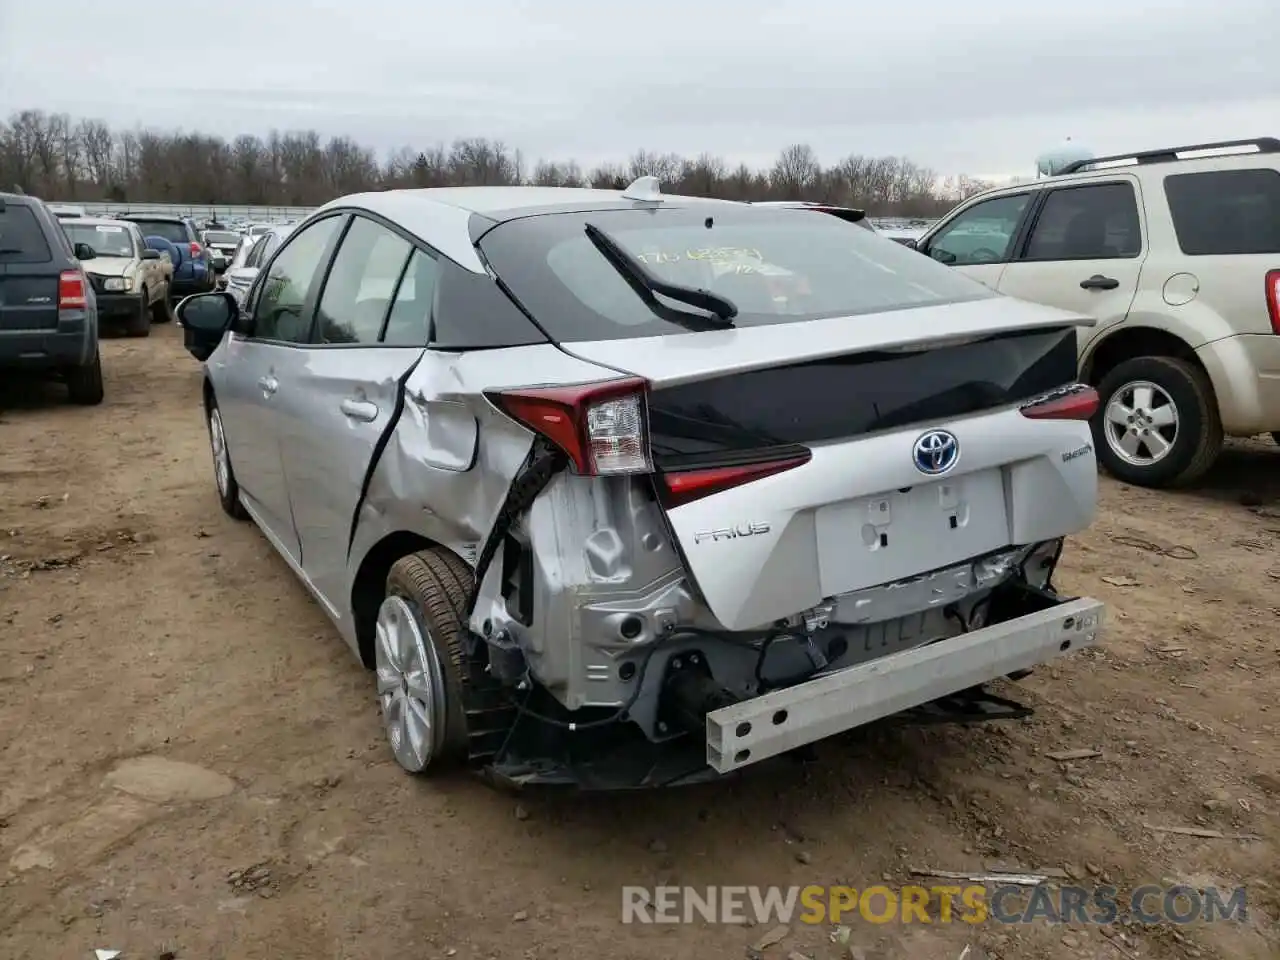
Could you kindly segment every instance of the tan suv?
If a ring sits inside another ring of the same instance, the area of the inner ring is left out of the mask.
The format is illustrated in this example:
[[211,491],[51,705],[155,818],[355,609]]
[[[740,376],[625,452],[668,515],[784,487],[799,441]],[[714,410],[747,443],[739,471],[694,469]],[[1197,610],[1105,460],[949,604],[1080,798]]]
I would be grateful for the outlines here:
[[1187,484],[1199,478],[1214,462],[1225,436],[1280,435],[1280,138],[1262,138],[1159,150],[1072,163],[1053,177],[977,194],[939,221],[915,244],[921,252],[953,266],[1003,294],[1081,312],[1099,319],[1096,327],[1079,329],[1082,377],[1098,388],[1102,402],[1093,426],[1098,461],[1114,476],[1137,485],[1160,487]]

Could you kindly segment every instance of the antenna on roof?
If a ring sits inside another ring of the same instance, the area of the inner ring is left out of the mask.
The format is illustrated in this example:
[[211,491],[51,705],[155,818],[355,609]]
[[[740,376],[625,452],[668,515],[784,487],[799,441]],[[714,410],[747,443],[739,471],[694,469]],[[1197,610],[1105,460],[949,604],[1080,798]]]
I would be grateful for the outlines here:
[[662,202],[659,179],[654,176],[641,176],[634,180],[622,193],[622,197],[626,199],[643,202]]

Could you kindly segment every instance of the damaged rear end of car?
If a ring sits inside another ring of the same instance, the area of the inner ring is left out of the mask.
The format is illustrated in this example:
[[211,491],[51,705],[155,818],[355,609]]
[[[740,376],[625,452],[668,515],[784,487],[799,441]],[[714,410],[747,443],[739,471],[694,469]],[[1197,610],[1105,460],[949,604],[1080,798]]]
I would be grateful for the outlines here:
[[475,583],[467,605],[476,663],[509,700],[499,745],[484,765],[509,783],[555,782],[611,788],[669,784],[723,774],[889,716],[926,722],[1024,716],[1026,709],[985,686],[1097,641],[1104,611],[1097,600],[1061,597],[1052,582],[1065,538],[1089,526],[1096,507],[1096,471],[1088,424],[1098,399],[1076,376],[1076,316],[1000,297],[910,252],[877,242],[835,220],[777,211],[667,201],[619,209],[543,213],[485,227],[476,240],[491,276],[562,354],[574,380],[478,364],[488,382],[464,382],[457,393],[485,405],[504,433],[527,431],[529,448],[475,557]]

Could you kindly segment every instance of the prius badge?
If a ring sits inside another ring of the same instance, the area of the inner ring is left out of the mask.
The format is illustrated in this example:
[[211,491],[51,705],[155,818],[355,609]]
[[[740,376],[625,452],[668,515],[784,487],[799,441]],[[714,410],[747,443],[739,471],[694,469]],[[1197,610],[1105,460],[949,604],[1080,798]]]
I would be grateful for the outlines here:
[[959,457],[959,447],[957,438],[950,431],[934,430],[921,435],[916,441],[913,448],[913,458],[916,468],[925,475],[934,476],[944,474],[954,467]]

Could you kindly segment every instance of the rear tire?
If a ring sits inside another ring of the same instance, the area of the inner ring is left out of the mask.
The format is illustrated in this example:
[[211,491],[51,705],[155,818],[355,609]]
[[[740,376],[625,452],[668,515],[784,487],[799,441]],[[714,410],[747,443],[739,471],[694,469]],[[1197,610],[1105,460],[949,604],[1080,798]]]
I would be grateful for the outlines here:
[[459,769],[467,763],[469,748],[466,708],[471,692],[465,609],[473,578],[469,565],[445,549],[434,548],[400,558],[388,573],[385,598],[379,610],[375,640],[375,674],[379,704],[392,753],[401,768],[414,775],[431,775]]
[[[1113,368],[1097,387],[1101,402],[1092,424],[1098,460],[1111,475],[1127,483],[1145,487],[1164,488],[1189,485],[1202,477],[1212,466],[1221,450],[1224,435],[1212,387],[1203,371],[1187,361],[1170,357],[1153,356],[1130,359]],[[1139,435],[1145,428],[1147,440]],[[1149,443],[1159,443],[1159,451]]]
[[95,348],[93,359],[88,364],[68,369],[64,374],[71,402],[78,405],[92,406],[100,404],[104,398],[104,384],[101,363],[100,352]]

